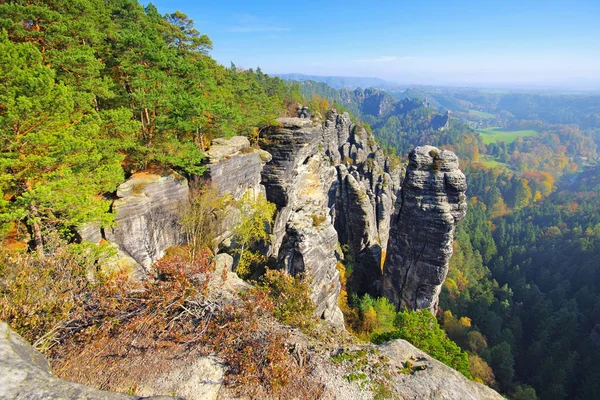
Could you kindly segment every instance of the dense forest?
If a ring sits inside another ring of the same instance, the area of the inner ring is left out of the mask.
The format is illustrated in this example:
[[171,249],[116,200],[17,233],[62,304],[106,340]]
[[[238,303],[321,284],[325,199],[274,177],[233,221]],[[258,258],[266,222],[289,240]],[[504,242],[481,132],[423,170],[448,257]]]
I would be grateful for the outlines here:
[[0,4],[0,126],[0,215],[1,233],[19,239],[31,229],[41,250],[45,235],[55,232],[67,237],[74,226],[106,217],[108,204],[98,195],[113,192],[126,175],[141,169],[168,167],[187,175],[202,173],[203,151],[214,137],[257,134],[257,129],[271,123],[301,98],[297,87],[257,71],[222,67],[207,54],[212,45],[210,39],[196,30],[185,14],[178,12],[163,17],[152,4],[144,8],[135,0],[81,0],[77,1],[18,1]]

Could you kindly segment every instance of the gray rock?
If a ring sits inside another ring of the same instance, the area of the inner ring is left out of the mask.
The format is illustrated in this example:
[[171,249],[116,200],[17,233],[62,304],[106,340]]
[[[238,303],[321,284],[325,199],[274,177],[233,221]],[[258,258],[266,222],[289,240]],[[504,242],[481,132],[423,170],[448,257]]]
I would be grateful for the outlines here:
[[337,167],[339,186],[337,197],[335,223],[341,243],[347,245],[355,264],[355,271],[360,272],[361,291],[378,294],[381,287],[381,262],[388,242],[390,229],[390,219],[393,212],[400,184],[400,168],[391,168],[381,149],[372,136],[361,127],[342,121],[342,126],[349,130],[349,135],[339,135],[347,140],[340,148],[342,164]]
[[240,151],[245,148],[250,148],[250,143],[248,138],[244,136],[235,136],[229,139],[221,138],[213,139],[210,150],[207,153],[212,163],[215,163],[226,157],[230,156]]
[[[50,365],[44,356],[38,352],[19,335],[10,329],[6,323],[0,321],[0,399],[16,399],[31,400],[64,399],[115,400],[140,399],[140,397],[98,390],[93,388],[59,379],[52,374]],[[153,397],[157,400],[162,397]]]
[[232,269],[234,262],[234,260],[232,256],[226,253],[222,253],[215,256],[215,270],[209,282],[209,292],[211,296],[220,300],[233,300],[238,293],[247,289],[250,286],[244,280],[240,279],[236,273]]
[[138,173],[119,186],[117,193],[118,199],[113,202],[113,211],[115,215],[116,227],[105,231],[106,240],[118,245],[119,249],[148,270],[152,263],[162,257],[167,248],[182,244],[184,240],[183,232],[180,225],[181,214],[188,201],[189,191],[187,181],[174,173],[167,175],[160,175],[149,173]]
[[252,190],[255,194],[265,192],[261,184],[261,172],[265,164],[271,160],[271,155],[264,150],[251,148],[248,139],[245,137],[237,136],[227,140],[222,138],[214,140],[211,148],[208,153],[210,163],[209,163],[206,175],[210,180],[213,186],[217,188],[222,195],[229,194],[238,199],[249,190]]
[[429,308],[433,313],[437,308],[439,293],[447,274],[456,224],[466,215],[466,182],[464,174],[458,169],[458,159],[454,153],[429,146],[416,147],[410,154],[408,166],[402,188],[400,208],[392,223],[391,232],[384,269],[383,293],[397,308],[422,309]]
[[304,118],[278,118],[279,126],[268,129],[260,145],[273,156],[262,171],[262,181],[265,186],[268,200],[276,204],[278,209],[273,232],[274,241],[269,253],[281,262],[291,274],[303,272],[311,276],[313,284],[313,298],[317,305],[317,314],[341,327],[341,313],[337,305],[337,297],[340,291],[339,274],[336,269],[336,253],[337,243],[347,244],[355,259],[362,267],[374,271],[375,278],[370,280],[369,286],[378,287],[381,277],[381,244],[387,244],[389,232],[389,223],[400,182],[400,171],[391,171],[382,152],[371,134],[351,122],[348,114],[340,115],[333,111],[328,113],[323,123],[316,123]]
[[90,222],[83,225],[76,230],[82,240],[88,241],[95,244],[99,244],[102,239],[101,229],[100,222],[93,221],[95,222]]
[[405,362],[409,361],[414,366],[412,374],[402,374],[391,381],[394,392],[399,398],[406,399],[469,400],[501,400],[505,398],[485,385],[469,380],[459,372],[434,359],[405,340],[394,340],[378,347],[381,353],[389,358],[389,365],[391,370],[399,370],[406,366]]
[[149,382],[145,382],[138,386],[137,393],[141,395],[147,395],[158,393],[174,394],[188,400],[216,400],[222,387],[225,373],[225,368],[221,361],[211,356],[197,358],[192,364],[160,375]]

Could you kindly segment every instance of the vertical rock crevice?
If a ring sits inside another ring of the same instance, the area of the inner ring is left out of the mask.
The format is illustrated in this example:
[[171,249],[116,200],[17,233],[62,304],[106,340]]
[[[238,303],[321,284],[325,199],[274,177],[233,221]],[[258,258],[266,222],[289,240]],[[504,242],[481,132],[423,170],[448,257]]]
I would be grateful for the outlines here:
[[343,327],[343,316],[336,302],[341,289],[337,267],[338,243],[346,245],[359,269],[372,271],[373,279],[366,279],[366,290],[377,288],[381,282],[380,263],[383,245],[387,245],[391,215],[400,181],[400,169],[391,169],[381,148],[365,129],[352,123],[348,114],[338,114],[334,111],[329,113],[324,122],[315,122],[305,118],[279,118],[279,125],[268,130],[261,141],[261,147],[273,156],[262,171],[262,184],[266,187],[267,199],[276,204],[278,209],[274,226],[273,243],[269,254],[292,274],[298,272],[301,259],[302,270],[312,282],[312,297],[317,307],[316,314],[337,326]]

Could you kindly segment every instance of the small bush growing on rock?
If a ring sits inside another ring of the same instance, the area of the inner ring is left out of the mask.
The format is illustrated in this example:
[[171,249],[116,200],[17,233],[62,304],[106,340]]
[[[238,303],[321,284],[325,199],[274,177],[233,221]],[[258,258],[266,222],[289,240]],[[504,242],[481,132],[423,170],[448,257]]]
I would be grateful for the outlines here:
[[469,361],[467,353],[461,350],[459,346],[448,338],[445,333],[429,310],[410,311],[407,310],[397,313],[394,323],[395,330],[376,335],[371,339],[374,343],[378,344],[395,339],[405,339],[420,349],[426,352],[438,360],[460,372],[468,378],[472,379],[469,365]]
[[294,327],[307,328],[311,326],[314,322],[313,314],[315,310],[315,305],[309,295],[310,291],[309,284],[306,279],[301,276],[293,277],[283,271],[277,270],[267,270],[267,272],[261,277],[254,290],[266,293],[269,298],[273,303],[273,312],[274,316],[284,323]]
[[312,217],[312,223],[313,227],[317,227],[319,226],[327,220],[327,216],[325,215],[321,215],[313,214]]
[[199,181],[191,184],[191,190],[187,206],[184,209],[181,222],[185,234],[190,260],[194,259],[197,253],[203,249],[213,247],[215,238],[220,234],[222,219],[221,215],[223,211],[231,202],[231,196],[226,196],[220,195],[217,189],[211,186],[209,182],[203,181]]
[[251,247],[259,243],[269,239],[270,226],[277,207],[268,201],[265,196],[261,194],[255,197],[251,191],[247,191],[237,203],[237,207],[241,214],[241,220],[234,228],[234,239],[239,246],[239,250],[240,259],[237,271],[240,276],[246,278],[250,276],[252,272],[250,268],[253,262],[252,254],[246,254]]

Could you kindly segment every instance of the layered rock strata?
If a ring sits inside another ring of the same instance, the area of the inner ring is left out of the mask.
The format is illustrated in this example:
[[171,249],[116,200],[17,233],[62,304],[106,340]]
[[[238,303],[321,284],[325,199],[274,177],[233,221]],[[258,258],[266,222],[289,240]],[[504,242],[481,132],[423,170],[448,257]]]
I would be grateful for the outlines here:
[[138,173],[119,186],[116,194],[118,199],[114,201],[112,207],[115,214],[115,227],[104,231],[104,237],[110,242],[117,245],[120,251],[134,260],[146,269],[163,256],[166,249],[183,243],[185,239],[180,223],[183,211],[188,202],[189,190],[186,180],[174,173],[167,175],[161,175],[150,173]]
[[395,191],[399,186],[399,173],[390,175],[391,169],[381,149],[364,129],[352,123],[348,115],[330,112],[324,122],[315,122],[305,118],[282,118],[278,120],[280,126],[269,129],[261,140],[261,147],[272,155],[272,159],[263,169],[262,182],[265,186],[268,200],[276,204],[278,209],[273,231],[273,243],[270,252],[292,275],[303,273],[310,277],[313,287],[312,296],[317,306],[317,315],[338,326],[343,327],[343,317],[337,305],[337,300],[340,290],[339,274],[336,268],[338,243],[347,244],[350,250],[356,254],[369,253],[374,260],[375,269],[379,270],[381,251],[381,241],[387,241],[389,221],[395,199]]
[[[221,196],[229,196],[234,200],[239,200],[244,194],[249,193],[255,198],[260,195],[265,195],[265,188],[261,182],[261,175],[263,168],[267,162],[271,161],[271,155],[264,150],[252,147],[247,137],[235,136],[229,139],[218,138],[213,141],[207,154],[209,162],[204,176]],[[219,216],[220,224],[218,236],[215,241],[215,252],[224,243],[229,243],[234,234],[232,228],[240,221],[240,211],[232,205],[220,211]]]
[[410,154],[408,166],[402,188],[399,211],[392,222],[390,238],[384,270],[383,293],[397,308],[422,309],[429,308],[433,313],[437,309],[439,293],[447,274],[456,224],[466,215],[466,180],[464,175],[458,168],[458,159],[454,153],[429,146],[416,147]]
[[261,185],[261,173],[265,163],[271,160],[271,155],[265,151],[251,147],[248,138],[241,136],[236,136],[229,139],[220,138],[213,140],[210,150],[208,152],[209,162],[206,175],[209,179],[214,187],[216,187],[221,194],[228,194],[238,199],[250,189],[255,193],[264,193],[264,186]]

